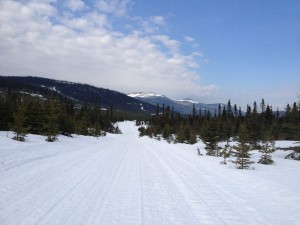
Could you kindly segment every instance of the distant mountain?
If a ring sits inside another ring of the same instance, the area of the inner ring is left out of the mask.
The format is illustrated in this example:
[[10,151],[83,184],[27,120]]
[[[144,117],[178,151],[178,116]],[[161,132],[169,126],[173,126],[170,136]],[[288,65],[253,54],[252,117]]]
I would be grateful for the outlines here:
[[[128,94],[128,96],[133,97],[141,101],[155,105],[159,104],[161,107],[163,104],[166,106],[174,107],[174,110],[182,114],[191,114],[194,106],[198,114],[201,111],[209,110],[211,114],[214,114],[216,109],[218,111],[219,103],[214,104],[210,104],[200,103],[191,99],[175,100],[173,100],[163,95],[162,95],[155,93],[149,92],[151,93],[138,92],[134,92],[136,93],[132,93]],[[221,104],[222,107],[225,104]]]
[[112,106],[116,110],[127,112],[133,112],[137,113],[150,114],[154,112],[156,107],[151,104],[139,100],[135,98],[130,97],[125,94],[115,91],[107,89],[97,87],[90,85],[65,81],[49,79],[45,78],[28,76],[27,77],[13,76],[0,76],[0,89],[9,89],[13,91],[26,91],[26,92],[39,94],[45,96],[50,92],[54,93],[59,96],[66,97],[72,99],[76,103],[80,104],[86,101],[90,104],[95,104],[97,100],[101,107],[108,107]]
[[135,92],[137,93],[132,93],[128,94],[128,96],[133,97],[138,100],[151,104],[155,106],[158,104],[159,104],[161,108],[163,104],[166,106],[174,107],[174,110],[182,114],[189,114],[192,112],[190,107],[182,104],[179,104],[175,101],[171,99],[166,97],[166,96],[154,93],[149,93],[139,92]]
[[174,100],[178,103],[186,106],[192,109],[194,105],[197,112],[198,114],[201,109],[202,112],[206,110],[210,111],[211,114],[214,115],[216,109],[218,111],[219,106],[220,104],[223,109],[224,104],[222,103],[214,103],[210,104],[200,103],[191,99],[185,99],[181,100]]

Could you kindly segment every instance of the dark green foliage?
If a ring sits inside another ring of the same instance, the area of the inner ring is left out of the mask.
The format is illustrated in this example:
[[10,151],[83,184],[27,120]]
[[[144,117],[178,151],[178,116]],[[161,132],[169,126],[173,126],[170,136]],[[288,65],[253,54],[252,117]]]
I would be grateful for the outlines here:
[[76,105],[70,100],[66,98],[61,98],[51,92],[45,97],[27,92],[23,92],[22,96],[20,93],[0,92],[0,120],[1,130],[7,130],[11,129],[16,132],[15,140],[24,140],[26,134],[29,133],[43,135],[47,136],[46,140],[52,142],[56,140],[59,133],[60,134],[70,136],[74,133],[85,135],[92,135],[97,137],[105,135],[105,132],[121,133],[118,127],[114,127],[112,123],[115,120],[113,112],[113,108],[110,108],[109,113],[103,112],[97,104],[95,106],[86,104],[80,105]]
[[227,140],[227,142],[224,148],[224,150],[223,148],[220,152],[220,155],[223,157],[223,161],[220,162],[220,164],[227,164],[226,158],[227,159],[229,157],[230,157],[232,150],[232,148],[229,144],[229,140]]
[[18,100],[15,112],[13,113],[14,121],[11,128],[15,135],[13,138],[14,140],[21,141],[25,141],[26,134],[27,134],[29,129],[26,127],[25,126],[26,116],[27,104],[27,100],[25,96],[23,96]]
[[17,95],[14,94],[9,91],[11,90],[5,90],[8,92],[0,92],[0,130],[9,130],[9,124],[12,124],[14,120],[13,116],[15,109],[16,111],[17,99]]
[[267,132],[276,139],[281,139],[300,140],[300,111],[299,104],[294,103],[291,108],[288,104],[285,116],[281,114],[277,111],[273,112],[271,107],[262,100],[259,106],[255,101],[252,107],[247,105],[246,113],[241,112],[241,107],[236,106],[232,107],[229,99],[227,106],[220,106],[212,117],[208,109],[200,110],[198,115],[194,107],[189,116],[176,113],[167,106],[160,108],[157,103],[156,112],[147,122],[147,127],[141,129],[141,135],[147,135],[151,137],[161,136],[170,143],[175,136],[175,142],[180,143],[187,143],[194,144],[199,135],[206,145],[208,155],[219,156],[219,150],[216,143],[226,141],[237,136],[240,130],[242,123],[247,134],[245,141],[252,149],[261,149],[261,142]]
[[246,127],[244,124],[241,124],[240,127],[237,140],[238,144],[235,146],[233,146],[234,151],[233,152],[234,156],[236,157],[235,161],[232,162],[235,163],[238,169],[248,169],[254,162],[250,160],[250,155],[249,150],[250,152],[250,147],[248,143],[247,144],[247,140],[249,140]]
[[190,135],[189,142],[187,143],[192,144],[198,143],[197,142],[197,137],[194,131],[192,131]]
[[212,156],[219,156],[218,142],[220,141],[220,137],[218,135],[217,125],[216,127],[213,120],[207,120],[204,124],[202,128],[201,134],[201,138],[203,142],[204,142],[206,146],[205,148],[207,152],[206,154]]
[[275,147],[275,143],[273,139],[270,134],[271,133],[267,133],[263,139],[261,149],[259,150],[262,154],[260,160],[259,159],[258,163],[265,164],[271,164],[275,162],[272,159],[271,154],[276,151]]
[[282,125],[282,130],[281,135],[283,135],[283,137],[281,138],[292,140],[300,140],[300,109],[299,104],[297,107],[296,101],[291,108],[289,105],[287,105],[286,110],[286,115],[284,123]]
[[30,128],[30,133],[35,134],[43,134],[45,131],[45,126],[44,126],[46,122],[46,114],[47,114],[44,101],[37,95],[33,97],[32,96],[28,104],[28,108],[27,115],[28,119],[27,123]]
[[46,141],[51,142],[53,142],[57,140],[57,136],[59,132],[58,127],[59,127],[58,122],[59,109],[59,105],[56,99],[51,95],[49,95],[45,107],[46,113],[47,111],[46,118],[46,122],[44,126],[45,128],[45,135],[47,136]]

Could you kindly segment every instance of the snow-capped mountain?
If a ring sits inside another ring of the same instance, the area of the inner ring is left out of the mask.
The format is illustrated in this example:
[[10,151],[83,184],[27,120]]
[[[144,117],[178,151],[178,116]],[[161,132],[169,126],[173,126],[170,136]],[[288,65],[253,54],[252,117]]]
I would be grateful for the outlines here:
[[137,92],[133,93],[127,94],[129,96],[153,105],[157,105],[158,104],[162,107],[163,103],[166,106],[174,107],[174,110],[182,114],[191,114],[194,106],[197,112],[206,110],[210,111],[211,114],[215,113],[215,110],[218,109],[219,103],[214,104],[210,104],[200,103],[189,98],[180,100],[173,100],[163,95],[151,92],[150,93],[142,92]]
[[200,103],[191,99],[187,98],[188,99],[179,100],[175,100],[177,103],[190,106],[192,104],[193,105],[194,104],[198,104]]
[[147,93],[143,92],[136,92],[128,94],[129,97],[138,98],[144,98],[159,97],[164,97],[166,96],[162,95],[152,92]]
[[188,106],[187,106],[180,104],[173,100],[169,98],[164,95],[159,94],[151,92],[148,93],[144,92],[134,92],[136,93],[132,93],[126,94],[129,96],[141,101],[151,104],[156,106],[158,103],[161,108],[163,105],[167,106],[174,107],[174,110],[182,114],[190,114],[191,112],[191,108]]

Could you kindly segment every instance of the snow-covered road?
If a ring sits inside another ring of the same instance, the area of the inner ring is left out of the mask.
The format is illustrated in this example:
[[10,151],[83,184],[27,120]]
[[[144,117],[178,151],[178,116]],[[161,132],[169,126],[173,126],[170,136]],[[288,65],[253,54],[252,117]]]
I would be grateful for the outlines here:
[[45,225],[105,225],[180,224],[184,225],[203,224],[226,224],[230,225],[251,224],[279,224],[299,224],[300,218],[300,189],[299,162],[281,159],[278,155],[279,164],[272,166],[257,166],[256,170],[240,171],[231,166],[219,165],[220,158],[206,157],[197,157],[195,146],[180,144],[170,145],[163,141],[159,142],[145,137],[139,139],[137,129],[132,122],[124,122],[119,125],[124,135],[110,135],[99,139],[88,137],[76,137],[72,139],[61,137],[59,142],[55,143],[44,142],[42,137],[31,135],[26,143],[18,143],[6,137],[3,132],[0,138],[0,225]]

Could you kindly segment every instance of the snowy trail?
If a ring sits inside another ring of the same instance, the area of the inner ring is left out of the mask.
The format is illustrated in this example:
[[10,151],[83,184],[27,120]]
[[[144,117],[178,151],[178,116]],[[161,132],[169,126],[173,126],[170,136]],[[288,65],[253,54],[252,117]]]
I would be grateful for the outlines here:
[[[291,161],[293,167],[270,173],[269,168],[261,171],[242,171],[218,165],[220,158],[200,157],[196,156],[195,146],[185,145],[172,145],[144,137],[139,139],[137,129],[130,121],[119,124],[124,135],[109,135],[98,140],[94,138],[84,138],[64,139],[53,145],[48,143],[43,151],[44,142],[38,141],[23,144],[22,151],[17,153],[15,162],[12,152],[15,148],[16,142],[9,142],[11,147],[0,148],[0,155],[3,162],[0,167],[0,225],[103,225],[123,225],[182,224],[197,225],[226,224],[230,225],[249,224],[298,224],[300,220],[299,212],[300,208],[299,179],[299,163]],[[290,178],[286,176],[289,172],[293,172],[295,176]],[[280,176],[284,176],[286,182],[281,182]],[[296,179],[291,185],[288,183]],[[1,137],[0,141],[6,141]]]

